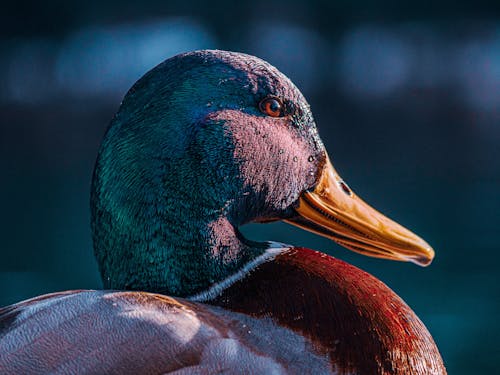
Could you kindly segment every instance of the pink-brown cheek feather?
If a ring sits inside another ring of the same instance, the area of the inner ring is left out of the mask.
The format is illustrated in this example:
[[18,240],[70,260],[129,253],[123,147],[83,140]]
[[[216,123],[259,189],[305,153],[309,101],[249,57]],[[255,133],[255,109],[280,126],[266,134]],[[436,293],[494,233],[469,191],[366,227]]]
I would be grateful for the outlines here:
[[234,158],[239,165],[240,175],[243,179],[244,191],[251,191],[261,196],[265,195],[274,210],[281,210],[287,208],[298,199],[300,192],[312,187],[315,183],[317,175],[318,151],[314,143],[301,136],[288,117],[277,118],[257,116],[234,110],[225,110],[217,113],[212,119],[222,121],[234,143]]

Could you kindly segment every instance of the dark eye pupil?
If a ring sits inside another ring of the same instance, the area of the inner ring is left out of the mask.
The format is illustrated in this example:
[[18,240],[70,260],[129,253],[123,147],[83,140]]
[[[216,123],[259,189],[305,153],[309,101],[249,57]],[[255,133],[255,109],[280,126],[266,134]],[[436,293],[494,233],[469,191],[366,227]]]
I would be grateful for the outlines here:
[[277,100],[273,99],[272,98],[269,102],[269,109],[273,112],[278,112],[280,109],[280,104]]

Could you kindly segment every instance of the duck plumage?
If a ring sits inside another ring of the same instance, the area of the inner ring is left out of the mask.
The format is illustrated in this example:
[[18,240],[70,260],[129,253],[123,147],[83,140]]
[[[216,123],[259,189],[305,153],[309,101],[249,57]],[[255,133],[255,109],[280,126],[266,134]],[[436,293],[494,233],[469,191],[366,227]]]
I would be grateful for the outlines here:
[[124,291],[74,291],[49,294],[0,310],[0,327],[10,326],[1,339],[10,343],[8,347],[2,347],[2,366],[23,372],[50,373],[187,373],[317,374],[334,372],[340,374],[439,374],[445,371],[434,341],[423,324],[407,305],[382,282],[363,271],[342,261],[307,248],[283,249],[221,292],[188,299],[174,298],[152,293]]
[[92,192],[92,225],[95,251],[106,291],[77,290],[46,295],[0,309],[0,373],[139,373],[208,374],[231,373],[274,374],[443,374],[447,373],[433,338],[413,311],[382,282],[362,270],[320,252],[277,243],[257,243],[244,238],[237,228],[245,223],[282,220],[330,238],[351,249],[369,255],[428,264],[434,253],[425,241],[370,208],[356,196],[334,171],[317,132],[308,104],[295,86],[272,66],[252,56],[222,51],[198,51],[171,58],[145,75],[126,96],[103,141],[94,172]]

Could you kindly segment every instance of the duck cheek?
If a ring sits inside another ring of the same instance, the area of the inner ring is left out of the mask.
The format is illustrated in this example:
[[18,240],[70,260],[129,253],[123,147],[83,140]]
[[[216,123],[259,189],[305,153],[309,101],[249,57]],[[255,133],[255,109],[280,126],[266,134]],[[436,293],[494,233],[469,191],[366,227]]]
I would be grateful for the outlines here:
[[[301,155],[294,155],[286,158],[282,164],[283,168],[280,174],[281,178],[279,179],[280,187],[275,191],[280,195],[276,200],[278,204],[278,208],[282,210],[287,210],[297,202],[301,193],[313,188],[316,184],[318,179],[318,164],[320,164],[321,155],[305,154],[301,153]],[[300,151],[310,151],[306,149]]]
[[258,197],[267,212],[274,215],[283,213],[287,209],[297,200],[301,192],[315,185],[317,179],[319,154],[310,148],[306,141],[294,133],[294,129],[281,126],[277,120],[268,122],[260,122],[244,128],[239,128],[233,135],[235,139],[235,158],[238,162],[241,176],[243,180],[244,190],[257,197]]

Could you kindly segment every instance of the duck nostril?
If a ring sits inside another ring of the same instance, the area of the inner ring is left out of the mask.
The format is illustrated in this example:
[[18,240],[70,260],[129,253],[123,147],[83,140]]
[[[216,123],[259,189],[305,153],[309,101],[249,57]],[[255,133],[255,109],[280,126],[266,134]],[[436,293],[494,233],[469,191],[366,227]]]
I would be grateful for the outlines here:
[[350,188],[348,186],[344,181],[339,181],[339,184],[344,193],[348,194],[346,195],[352,196],[352,192]]

